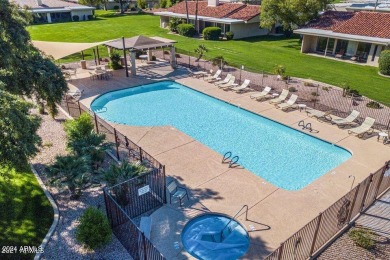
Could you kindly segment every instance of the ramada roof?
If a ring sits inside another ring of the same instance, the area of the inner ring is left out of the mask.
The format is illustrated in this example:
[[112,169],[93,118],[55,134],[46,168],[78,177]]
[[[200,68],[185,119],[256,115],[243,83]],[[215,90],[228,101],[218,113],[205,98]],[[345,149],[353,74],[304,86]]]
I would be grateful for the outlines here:
[[327,11],[317,19],[312,21],[302,29],[308,28],[324,30],[328,30],[337,33],[355,35],[371,37],[382,38],[390,39],[390,13],[368,12],[347,12]]
[[[247,21],[259,15],[260,11],[260,5],[250,5],[238,3],[221,3],[217,6],[208,6],[208,1],[198,1],[198,16],[208,17],[215,18],[225,18],[241,20]],[[185,0],[171,7],[166,11],[178,14],[186,14],[186,9]],[[196,5],[196,1],[188,1],[188,11],[189,15],[195,15]]]
[[88,7],[74,2],[57,0],[42,0],[42,5],[38,5],[37,1],[35,0],[12,0],[12,2],[22,7],[27,6],[28,8],[35,9],[39,9],[58,8],[63,8],[68,7],[81,8],[83,7],[88,8]]

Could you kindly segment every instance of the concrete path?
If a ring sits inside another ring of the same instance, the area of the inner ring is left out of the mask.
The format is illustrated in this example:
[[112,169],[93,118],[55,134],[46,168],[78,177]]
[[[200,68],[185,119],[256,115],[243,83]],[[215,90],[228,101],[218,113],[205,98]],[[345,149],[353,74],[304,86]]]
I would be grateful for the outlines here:
[[357,219],[356,224],[371,230],[380,235],[390,238],[390,189],[379,199],[371,206],[370,206],[366,212]]

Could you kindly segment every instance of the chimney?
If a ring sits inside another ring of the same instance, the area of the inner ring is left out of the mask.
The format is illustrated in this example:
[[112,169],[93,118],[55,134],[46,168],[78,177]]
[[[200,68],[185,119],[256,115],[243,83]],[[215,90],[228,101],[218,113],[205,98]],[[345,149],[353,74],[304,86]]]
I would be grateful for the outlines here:
[[219,5],[219,0],[208,0],[208,6],[215,7]]
[[36,2],[38,6],[42,6],[42,0],[36,0]]

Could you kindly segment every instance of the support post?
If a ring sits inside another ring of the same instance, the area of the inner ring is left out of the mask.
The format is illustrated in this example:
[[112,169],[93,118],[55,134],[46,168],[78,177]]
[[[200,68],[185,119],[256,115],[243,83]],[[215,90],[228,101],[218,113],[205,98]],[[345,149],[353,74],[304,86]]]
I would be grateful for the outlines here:
[[100,59],[99,50],[98,46],[96,46],[97,58],[98,65],[100,65]]
[[313,239],[310,251],[310,257],[313,254],[316,242],[318,236],[319,230],[321,224],[322,216],[323,213],[321,212],[318,217],[318,219],[315,231],[313,238]]
[[118,150],[120,143],[118,142],[118,138],[116,129],[114,127],[114,134],[116,149],[116,155],[118,160],[120,160],[119,153],[119,148]]
[[67,106],[68,113],[70,116],[70,111],[68,101],[68,97],[65,97],[66,106]]
[[85,60],[84,53],[85,52],[81,51],[82,60]]
[[380,176],[380,178],[377,185],[375,192],[375,199],[377,198],[380,186],[383,179],[384,175],[386,171],[389,166],[388,165],[389,162],[386,162],[385,166],[384,166]]
[[125,65],[126,77],[129,77],[127,62],[126,51],[125,41],[124,37],[122,37],[123,51]]
[[96,134],[97,132],[99,135],[99,130],[98,125],[96,113],[94,113],[94,118],[96,130]]
[[174,70],[177,66],[176,56],[175,47],[173,46],[171,46],[171,51],[170,49],[171,57],[171,66]]
[[149,49],[147,51],[148,58],[147,59],[148,62],[152,61],[152,51],[153,50]]
[[94,59],[95,63],[95,67],[97,65],[96,54],[96,52],[94,48],[93,50]]
[[328,36],[325,50],[324,56],[326,56],[328,48],[329,38]]
[[146,245],[145,239],[145,235],[142,231],[141,235],[142,233],[143,243],[143,251],[144,257],[142,257],[146,260],[147,260],[147,256]]
[[166,193],[166,178],[165,169],[165,165],[162,166],[163,175],[164,191],[164,204],[168,203],[167,202]]
[[365,203],[366,198],[369,190],[369,188],[371,185],[373,177],[373,174],[370,174],[369,178],[369,182],[366,187],[363,198],[362,199],[362,204],[360,210],[360,212],[364,209]]
[[130,54],[131,66],[131,74],[132,76],[136,76],[136,54],[133,50]]

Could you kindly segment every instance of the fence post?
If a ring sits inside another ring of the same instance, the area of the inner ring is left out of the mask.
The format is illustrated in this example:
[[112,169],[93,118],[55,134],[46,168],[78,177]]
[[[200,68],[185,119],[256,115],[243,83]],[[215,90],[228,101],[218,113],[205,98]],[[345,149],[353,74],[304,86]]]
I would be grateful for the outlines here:
[[68,113],[71,117],[68,101],[68,98],[66,97],[65,96],[65,101],[68,112]]
[[94,120],[96,129],[96,133],[100,134],[99,133],[99,129],[98,126],[96,113],[94,113]]
[[365,205],[365,201],[369,190],[369,188],[371,185],[373,177],[373,174],[370,174],[369,179],[369,181],[365,190],[364,195],[362,199],[362,204],[360,209],[360,213],[362,211]]
[[82,113],[80,105],[80,102],[78,101],[77,100],[79,112],[80,116]]
[[142,234],[143,242],[143,249],[144,259],[147,260],[147,252],[146,247],[145,236],[143,232],[140,234]]
[[376,200],[379,190],[379,188],[383,179],[385,173],[388,166],[388,162],[386,162],[381,172],[380,178],[377,185],[375,192],[375,197],[374,197]]
[[188,67],[189,69],[191,65],[190,56],[190,52],[188,52]]
[[143,160],[142,149],[143,148],[139,147],[140,161],[142,164]]
[[165,169],[165,165],[162,165],[163,176],[164,192],[164,198],[163,196],[164,200],[163,199],[164,203],[165,204],[167,203],[166,192],[166,178]]
[[280,247],[278,255],[278,260],[281,260],[282,258],[284,246],[284,241],[280,246]]
[[310,256],[312,255],[314,250],[315,246],[319,231],[320,226],[322,219],[322,213],[323,215],[322,211],[318,216],[318,219],[315,231],[313,238],[312,244],[310,250]]
[[358,186],[357,186],[353,201],[352,202],[350,211],[348,217],[348,222],[350,222],[352,218],[352,211],[353,213],[354,206],[356,202],[357,196],[358,195],[360,188],[361,184],[360,182]]
[[120,144],[118,141],[118,138],[116,129],[114,127],[114,136],[115,140],[116,152],[117,159],[120,160],[119,152],[118,148]]

